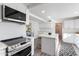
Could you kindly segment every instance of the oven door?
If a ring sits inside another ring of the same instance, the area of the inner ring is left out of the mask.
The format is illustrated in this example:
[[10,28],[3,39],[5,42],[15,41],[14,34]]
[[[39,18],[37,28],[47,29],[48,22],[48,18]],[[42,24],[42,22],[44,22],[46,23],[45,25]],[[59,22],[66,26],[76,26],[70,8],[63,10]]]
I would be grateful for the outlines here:
[[27,56],[31,55],[31,46],[30,42],[26,44],[24,44],[22,45],[17,48],[16,48],[12,50],[7,49],[7,56]]
[[17,53],[12,55],[13,56],[31,56],[31,46],[28,47],[22,50]]

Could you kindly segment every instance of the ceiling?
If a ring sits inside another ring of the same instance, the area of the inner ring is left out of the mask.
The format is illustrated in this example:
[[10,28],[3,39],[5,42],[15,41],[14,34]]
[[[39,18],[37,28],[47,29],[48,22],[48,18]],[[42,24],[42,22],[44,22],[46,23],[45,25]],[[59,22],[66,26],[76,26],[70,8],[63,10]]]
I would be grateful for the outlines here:
[[46,20],[51,20],[55,21],[55,19],[65,18],[70,17],[79,16],[79,3],[28,3],[30,4],[26,4],[30,11],[32,13]]
[[31,9],[43,3],[24,3],[24,5],[26,5],[28,9]]

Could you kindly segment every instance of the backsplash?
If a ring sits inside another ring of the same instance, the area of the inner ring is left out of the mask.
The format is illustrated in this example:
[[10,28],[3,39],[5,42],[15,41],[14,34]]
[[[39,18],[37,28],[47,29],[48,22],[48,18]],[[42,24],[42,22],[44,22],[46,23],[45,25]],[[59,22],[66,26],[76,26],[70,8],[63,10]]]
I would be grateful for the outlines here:
[[13,38],[21,36],[24,36],[25,34],[24,30],[24,28],[25,30],[24,25],[15,23],[9,22],[1,22],[0,25],[0,40],[3,40]]

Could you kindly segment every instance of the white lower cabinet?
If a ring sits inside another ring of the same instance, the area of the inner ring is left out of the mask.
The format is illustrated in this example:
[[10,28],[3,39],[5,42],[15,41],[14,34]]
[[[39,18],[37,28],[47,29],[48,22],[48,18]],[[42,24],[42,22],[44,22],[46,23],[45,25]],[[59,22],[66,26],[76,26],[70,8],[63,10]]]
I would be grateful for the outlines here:
[[54,37],[53,39],[51,38],[50,40],[51,52],[50,54],[53,55],[55,55],[55,42],[56,44]]
[[50,55],[54,56],[55,54],[55,39],[53,38],[42,37],[41,43],[42,45],[41,46],[41,50],[42,52],[47,54]]

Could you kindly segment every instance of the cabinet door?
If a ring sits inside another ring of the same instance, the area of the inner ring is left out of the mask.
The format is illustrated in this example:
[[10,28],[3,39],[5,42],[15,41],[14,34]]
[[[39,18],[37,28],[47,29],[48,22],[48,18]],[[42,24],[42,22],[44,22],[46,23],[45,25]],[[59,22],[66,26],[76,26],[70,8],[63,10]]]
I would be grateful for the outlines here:
[[55,45],[56,41],[55,43],[55,38],[50,38],[51,50],[51,55],[53,55],[54,57],[55,53]]
[[41,42],[42,40],[42,50],[41,48],[42,52],[49,54],[47,55],[51,55],[54,56],[55,54],[55,39],[53,38],[42,38]]
[[46,53],[50,55],[51,55],[51,43],[50,45],[51,40],[47,38],[44,37],[44,39],[43,37],[41,41],[42,47],[41,51],[44,53]]

